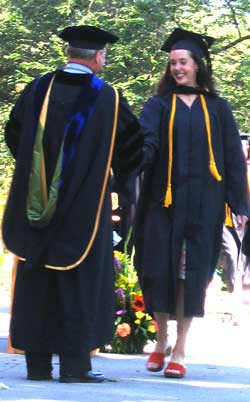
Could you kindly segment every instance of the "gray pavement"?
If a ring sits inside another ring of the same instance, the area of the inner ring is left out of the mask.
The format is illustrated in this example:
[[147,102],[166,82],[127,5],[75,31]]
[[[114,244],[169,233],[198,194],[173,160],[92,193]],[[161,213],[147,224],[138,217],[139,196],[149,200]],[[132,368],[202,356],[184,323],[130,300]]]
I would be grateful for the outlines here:
[[[211,308],[214,312],[214,304],[217,303],[217,310],[225,310],[225,306],[221,306],[221,301],[210,295],[208,298],[207,313],[204,319],[195,319],[189,335],[186,364],[188,373],[184,379],[165,379],[162,373],[150,373],[145,370],[145,364],[148,354],[138,355],[98,354],[92,358],[93,369],[102,370],[108,379],[102,384],[62,384],[58,382],[58,358],[54,356],[54,380],[41,382],[25,380],[26,372],[23,354],[6,354],[9,318],[8,306],[0,304],[0,402],[11,401],[47,402],[51,401],[64,402],[169,402],[177,401],[186,402],[250,402],[250,319],[248,313],[240,326],[233,326],[226,313],[211,314]],[[175,332],[175,323],[171,322],[171,336],[174,340]]]

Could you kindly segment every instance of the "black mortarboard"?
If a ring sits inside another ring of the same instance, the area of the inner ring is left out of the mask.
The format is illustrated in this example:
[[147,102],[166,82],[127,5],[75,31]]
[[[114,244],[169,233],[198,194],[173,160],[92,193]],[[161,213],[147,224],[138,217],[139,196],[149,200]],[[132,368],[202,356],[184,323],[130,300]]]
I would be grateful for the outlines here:
[[118,36],[117,36],[102,29],[93,26],[87,25],[83,25],[81,26],[71,26],[67,27],[60,32],[58,36],[65,41],[69,43],[70,46],[79,48],[88,49],[103,49],[107,43],[114,43],[119,40]]
[[161,48],[161,50],[168,52],[179,49],[183,49],[188,50],[201,57],[206,56],[204,57],[208,58],[208,48],[211,46],[215,39],[211,37],[204,35],[199,34],[194,32],[185,30],[180,28],[176,28],[169,36]]

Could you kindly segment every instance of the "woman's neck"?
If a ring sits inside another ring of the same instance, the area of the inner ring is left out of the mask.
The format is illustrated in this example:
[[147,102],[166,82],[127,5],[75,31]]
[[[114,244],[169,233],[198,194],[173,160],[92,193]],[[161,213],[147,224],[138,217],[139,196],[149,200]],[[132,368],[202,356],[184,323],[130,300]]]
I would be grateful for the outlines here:
[[177,96],[190,108],[197,97],[199,95],[195,94],[178,94]]

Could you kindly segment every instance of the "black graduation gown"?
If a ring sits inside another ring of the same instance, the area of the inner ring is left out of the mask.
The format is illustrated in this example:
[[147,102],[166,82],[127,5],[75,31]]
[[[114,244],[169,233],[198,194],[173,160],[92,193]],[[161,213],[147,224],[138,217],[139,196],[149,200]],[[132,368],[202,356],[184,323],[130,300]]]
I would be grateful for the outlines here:
[[[114,283],[110,183],[110,178],[103,188],[104,174],[108,162],[114,118],[115,98],[113,89],[105,82],[96,100],[93,112],[88,119],[76,148],[76,153],[65,174],[63,187],[54,216],[48,226],[42,229],[33,228],[29,225],[26,215],[26,203],[32,154],[35,122],[40,109],[36,107],[40,98],[44,98],[47,76],[38,81],[32,82],[23,93],[11,113],[5,130],[6,142],[17,161],[12,184],[3,220],[3,238],[8,249],[20,257],[24,257],[27,261],[21,261],[18,266],[11,322],[11,341],[15,348],[31,351],[42,351],[75,355],[86,349],[91,350],[112,340],[114,325]],[[77,106],[76,100],[90,91],[90,74],[71,74],[57,71],[51,94],[44,137],[44,147],[47,181],[50,183],[66,124]],[[141,145],[138,122],[130,110],[125,99],[120,95],[117,129],[112,164],[114,174],[118,181],[124,182],[140,163]],[[94,227],[101,192],[104,188],[104,196],[100,216],[97,222],[98,229],[90,250],[82,261],[78,262],[85,250]]]
[[162,206],[167,184],[168,160],[168,124],[171,105],[171,97],[154,96],[146,102],[141,117],[141,124],[146,136],[158,137],[159,147],[144,172],[144,179],[138,205],[134,233],[136,249],[135,261],[148,310],[175,314],[176,296],[181,252],[185,240],[186,252],[186,267],[184,316],[203,316],[205,295],[206,288],[214,273],[219,252],[225,211],[225,201],[229,204],[232,211],[236,214],[249,215],[249,208],[246,175],[246,164],[242,150],[239,134],[229,106],[226,101],[216,96],[206,95],[206,101],[211,121],[212,141],[215,160],[223,181],[217,182],[209,171],[208,143],[203,111],[198,96],[190,109],[180,98],[177,98],[177,108],[174,122],[172,184],[173,204],[167,208]]

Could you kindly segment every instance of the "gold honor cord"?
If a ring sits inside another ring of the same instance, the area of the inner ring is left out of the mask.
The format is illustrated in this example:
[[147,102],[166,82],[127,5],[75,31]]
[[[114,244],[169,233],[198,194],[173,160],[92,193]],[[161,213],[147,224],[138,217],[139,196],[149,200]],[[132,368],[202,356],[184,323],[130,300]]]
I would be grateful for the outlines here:
[[201,94],[200,97],[203,110],[205,119],[207,135],[209,151],[209,156],[210,160],[209,161],[209,165],[210,171],[212,175],[217,181],[221,181],[222,179],[221,175],[218,172],[215,161],[214,156],[212,144],[211,132],[211,128],[209,115],[204,95]]
[[[169,121],[168,136],[168,166],[167,187],[163,205],[166,207],[170,206],[172,203],[172,191],[171,178],[172,174],[173,154],[173,133],[174,121],[176,110],[176,94],[173,94],[172,101],[170,117]],[[217,169],[216,163],[214,157],[213,149],[212,144],[211,128],[210,119],[204,95],[200,94],[200,98],[205,120],[206,130],[208,143],[209,157],[209,169],[211,174],[217,181],[221,181],[222,178]]]
[[168,147],[169,147],[168,154],[169,158],[168,159],[168,176],[167,189],[164,202],[164,206],[167,207],[172,204],[172,198],[171,179],[172,173],[173,153],[173,129],[174,121],[176,110],[176,94],[173,94],[171,111],[169,123],[168,142],[169,142]]
[[[98,207],[94,226],[93,231],[88,244],[83,254],[75,263],[68,265],[64,267],[56,266],[45,264],[45,268],[64,271],[69,270],[75,268],[82,263],[89,253],[94,242],[97,232],[99,225],[102,207],[103,205],[105,194],[106,189],[110,172],[111,164],[113,153],[114,147],[117,128],[119,104],[119,95],[118,90],[114,88],[115,98],[114,119],[109,152],[108,160],[105,173],[103,184]],[[26,261],[27,259],[23,257],[15,256],[22,261]]]

